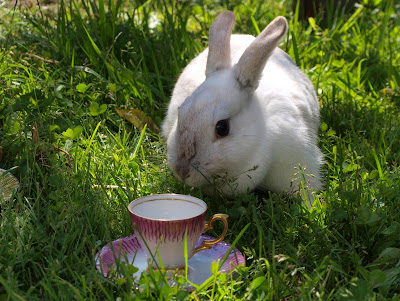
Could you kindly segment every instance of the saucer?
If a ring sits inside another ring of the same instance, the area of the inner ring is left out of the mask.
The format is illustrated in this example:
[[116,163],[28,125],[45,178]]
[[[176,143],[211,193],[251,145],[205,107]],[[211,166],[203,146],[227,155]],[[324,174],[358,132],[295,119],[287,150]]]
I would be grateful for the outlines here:
[[[109,277],[109,271],[116,268],[116,261],[127,262],[140,269],[132,275],[138,279],[143,271],[148,268],[147,256],[138,241],[136,235],[132,235],[127,237],[118,239],[112,242],[112,249],[109,243],[103,247],[95,256],[97,270],[103,273],[105,277]],[[222,241],[210,247],[211,249],[201,251],[192,256],[188,261],[188,280],[196,285],[200,285],[212,275],[211,268],[212,262],[223,259],[231,245]],[[228,273],[233,270],[237,265],[245,265],[245,261],[244,257],[240,251],[234,248],[230,253],[220,269],[220,273]],[[196,243],[195,247],[199,246],[204,240],[214,238],[203,234]],[[189,290],[194,290],[194,287],[188,287]]]

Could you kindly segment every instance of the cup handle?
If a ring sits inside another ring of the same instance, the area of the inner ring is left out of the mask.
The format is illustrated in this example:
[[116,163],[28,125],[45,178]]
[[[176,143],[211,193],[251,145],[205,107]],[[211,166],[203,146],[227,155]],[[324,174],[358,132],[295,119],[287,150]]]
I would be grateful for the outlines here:
[[194,250],[191,256],[192,256],[196,253],[202,250],[210,249],[213,245],[218,243],[223,240],[227,232],[228,228],[228,215],[224,214],[214,214],[210,219],[205,225],[205,227],[204,232],[209,231],[207,230],[213,229],[213,223],[218,220],[221,220],[224,224],[224,229],[221,235],[217,238],[209,240],[204,240],[200,246],[194,249]]

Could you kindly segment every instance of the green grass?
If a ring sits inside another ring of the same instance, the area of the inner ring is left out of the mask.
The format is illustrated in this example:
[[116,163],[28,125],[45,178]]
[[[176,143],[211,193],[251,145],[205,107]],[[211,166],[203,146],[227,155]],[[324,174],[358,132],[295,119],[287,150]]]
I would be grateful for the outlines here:
[[[44,6],[0,8],[0,145],[2,149],[0,168],[9,169],[22,183],[13,200],[0,202],[0,300],[124,299],[166,300],[175,299],[208,300],[212,299],[277,300],[299,299],[316,300],[400,300],[400,5],[394,0],[365,0],[348,13],[330,10],[325,22],[318,18],[298,22],[290,1],[223,1],[217,4],[212,1],[182,2],[168,1],[121,1],[63,0],[49,10]],[[321,105],[320,145],[326,157],[324,189],[319,192],[315,208],[307,209],[298,196],[284,197],[274,194],[247,194],[228,199],[218,195],[205,197],[200,190],[185,186],[176,181],[168,170],[164,146],[153,129],[139,130],[118,115],[114,109],[141,109],[160,125],[174,84],[182,68],[207,45],[207,32],[214,17],[224,9],[233,10],[238,18],[233,32],[255,34],[277,15],[287,16],[290,26],[289,34],[281,46],[309,76],[315,86]],[[234,275],[215,273],[211,280],[191,294],[181,288],[163,286],[163,274],[155,272],[135,280],[140,289],[135,289],[130,274],[133,267],[121,266],[120,271],[126,278],[118,280],[105,279],[95,268],[94,255],[108,242],[133,233],[126,208],[130,200],[144,195],[167,192],[186,193],[203,198],[209,205],[209,215],[219,212],[229,214],[230,228],[225,241],[233,243],[244,228],[249,225],[235,245],[246,255],[246,267],[239,267]],[[110,189],[110,185],[128,188]]]

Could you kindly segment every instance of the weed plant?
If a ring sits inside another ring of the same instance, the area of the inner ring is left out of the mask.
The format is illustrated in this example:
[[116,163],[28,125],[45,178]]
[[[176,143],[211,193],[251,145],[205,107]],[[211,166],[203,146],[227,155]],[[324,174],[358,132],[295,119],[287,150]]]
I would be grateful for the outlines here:
[[[0,168],[10,170],[22,184],[11,200],[0,200],[0,300],[132,300],[222,300],[400,300],[400,4],[393,0],[361,0],[348,12],[330,9],[325,15],[299,21],[290,1],[187,1],[61,0],[56,3],[37,1],[30,7],[0,2]],[[217,14],[226,9],[234,11],[238,20],[233,32],[257,35],[277,14],[287,16],[290,26],[289,34],[281,45],[313,82],[321,105],[320,145],[325,155],[325,187],[317,195],[314,208],[308,209],[299,196],[281,196],[276,194],[248,193],[227,199],[220,195],[204,196],[201,190],[185,186],[174,179],[167,167],[164,147],[157,132],[149,127],[138,129],[117,114],[115,109],[140,109],[160,125],[175,82],[183,67],[207,46],[208,28]],[[205,200],[209,206],[209,214],[219,212],[229,214],[230,228],[225,240],[232,244],[239,235],[235,246],[246,256],[246,266],[237,268],[233,274],[222,274],[215,270],[211,279],[191,294],[181,286],[171,287],[163,285],[165,278],[161,272],[144,273],[139,279],[132,279],[133,266],[125,265],[118,267],[123,278],[106,278],[96,270],[94,256],[106,243],[133,233],[126,208],[129,201],[144,195],[170,192],[191,194]]]

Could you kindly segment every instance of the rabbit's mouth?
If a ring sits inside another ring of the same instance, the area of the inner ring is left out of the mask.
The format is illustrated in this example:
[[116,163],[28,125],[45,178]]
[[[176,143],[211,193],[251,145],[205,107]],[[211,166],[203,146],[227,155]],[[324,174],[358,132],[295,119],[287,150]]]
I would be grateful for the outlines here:
[[[220,191],[227,195],[234,195],[237,193],[245,192],[256,187],[257,183],[251,178],[251,172],[257,168],[254,168],[247,172],[238,174],[237,176],[232,176],[226,169],[212,170],[203,164],[197,163],[195,162],[187,164],[183,166],[178,163],[174,166],[173,173],[179,180],[187,185],[194,187],[203,187],[205,194],[214,191]],[[181,176],[184,171],[184,177]]]
[[194,162],[190,164],[190,171],[186,178],[181,180],[185,183],[191,186],[198,187],[203,186],[201,187],[208,186],[220,186],[226,184],[227,180],[229,182],[227,170],[220,170],[220,172],[212,171],[207,169],[208,164],[204,164],[201,168],[199,162]]
[[177,176],[181,181],[185,182],[185,181],[189,176],[190,178],[190,166],[184,162],[183,163],[180,159],[176,164],[174,169]]
[[186,184],[194,187],[198,187],[212,183],[212,178],[208,175],[207,171],[200,167],[201,163],[196,161],[189,163],[179,160],[177,160],[174,165],[172,169],[174,174],[177,179]]
[[174,175],[177,179],[186,184],[193,187],[200,187],[209,186],[213,187],[218,186],[224,186],[228,182],[232,181],[232,177],[228,175],[226,168],[221,167],[217,167],[211,162],[207,161],[202,163],[194,156],[188,159],[177,156],[178,157],[169,157],[170,161],[169,164]]
[[183,182],[191,186],[198,186],[202,185],[198,183],[201,178],[202,177],[198,177],[198,174],[202,172],[199,171],[199,163],[197,164],[192,164],[188,162],[186,161],[188,160],[179,160],[179,159],[174,162],[174,164],[170,165],[174,175],[177,178],[182,182]]
[[187,184],[191,186],[198,187],[203,185],[207,183],[207,175],[204,174],[204,171],[201,170],[199,162],[194,162],[185,166],[183,172],[184,170],[185,174],[181,175],[180,172],[182,172],[182,170],[178,172],[179,175],[182,181]]

